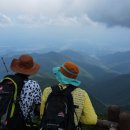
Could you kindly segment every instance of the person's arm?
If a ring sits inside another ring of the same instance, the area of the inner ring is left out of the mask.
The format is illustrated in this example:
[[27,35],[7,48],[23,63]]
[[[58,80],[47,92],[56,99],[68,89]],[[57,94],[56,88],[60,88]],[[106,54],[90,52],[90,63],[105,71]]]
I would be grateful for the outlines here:
[[94,125],[104,128],[109,128],[109,130],[117,130],[118,124],[118,123],[106,120],[102,120],[98,119],[97,115],[96,114],[90,99],[87,93],[85,93],[85,98],[83,110],[80,120],[81,123],[89,125]]
[[83,110],[80,118],[80,122],[84,124],[93,125],[95,125],[97,122],[97,116],[93,107],[90,99],[87,93],[84,91],[85,101],[84,99]]
[[34,83],[35,87],[35,91],[33,91],[34,93],[34,101],[35,107],[34,111],[35,115],[38,115],[39,117],[40,113],[40,107],[42,94],[41,89],[38,83],[36,82]]

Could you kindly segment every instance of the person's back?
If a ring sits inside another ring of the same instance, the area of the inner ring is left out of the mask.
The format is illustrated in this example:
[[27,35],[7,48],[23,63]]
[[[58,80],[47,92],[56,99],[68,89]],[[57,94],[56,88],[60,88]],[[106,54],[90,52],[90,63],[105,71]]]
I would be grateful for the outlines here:
[[0,83],[0,129],[2,129],[6,128],[6,127],[12,119],[13,118],[14,118],[18,110],[18,98],[19,100],[21,90],[23,86],[24,82],[25,79],[20,75],[16,74],[17,75],[7,75],[4,77],[3,78],[1,82]]
[[[71,92],[73,99],[73,103],[75,107],[74,118],[75,126],[78,126],[79,120],[81,123],[88,124],[96,124],[97,122],[97,116],[94,110],[88,95],[85,91],[80,88],[80,81],[79,81],[76,79],[78,75],[79,71],[79,69],[77,65],[71,62],[65,62],[63,66],[54,68],[53,71],[57,79],[60,83],[59,85],[58,85],[61,90],[65,89],[69,86],[72,87],[72,86],[76,88]],[[44,89],[41,104],[41,108],[40,110],[41,118],[44,118],[45,109],[44,108],[46,107],[46,103],[50,94],[52,93],[52,88],[50,87],[48,87]],[[65,130],[70,130],[68,129],[62,129]]]
[[[22,79],[22,84],[17,86],[19,91],[17,95],[17,99],[16,99],[14,115],[12,117],[7,123],[7,126],[8,130],[25,130],[29,128],[31,129],[31,128],[26,126],[26,123],[30,122],[32,126],[32,122],[34,113],[34,109],[39,105],[40,105],[41,99],[41,90],[39,84],[35,81],[28,78],[29,76],[35,74],[39,69],[39,65],[34,62],[32,57],[29,55],[24,54],[19,57],[19,59],[13,59],[10,66],[13,72],[15,72],[15,74],[11,76],[13,76],[20,77],[18,78]],[[18,88],[21,87],[20,89]]]

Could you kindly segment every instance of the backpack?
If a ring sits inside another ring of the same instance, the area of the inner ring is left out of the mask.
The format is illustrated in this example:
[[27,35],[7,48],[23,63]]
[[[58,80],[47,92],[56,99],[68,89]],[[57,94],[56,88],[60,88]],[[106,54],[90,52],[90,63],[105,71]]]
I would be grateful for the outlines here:
[[16,104],[18,104],[18,97],[20,96],[21,88],[22,90],[23,81],[21,78],[16,75],[7,75],[7,77],[6,75],[0,83],[0,130],[3,129],[1,130],[5,129],[6,125],[7,127],[8,122],[14,115],[16,108]]
[[58,85],[56,86],[51,87],[52,89],[52,91],[48,97],[48,98],[45,105],[44,114],[42,118],[42,120],[40,130],[76,130],[76,127],[74,122],[74,118],[75,108],[73,101],[73,96],[72,98],[71,92],[77,87],[70,85],[66,89],[60,90],[59,86]]

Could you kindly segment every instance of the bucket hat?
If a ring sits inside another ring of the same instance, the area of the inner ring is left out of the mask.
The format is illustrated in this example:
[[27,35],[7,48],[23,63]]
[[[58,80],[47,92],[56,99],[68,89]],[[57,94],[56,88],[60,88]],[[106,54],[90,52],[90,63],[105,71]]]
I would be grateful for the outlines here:
[[74,63],[70,61],[66,62],[65,61],[63,65],[59,67],[55,67],[53,68],[53,72],[57,80],[62,84],[70,84],[74,86],[79,86],[81,82],[77,80],[77,79],[79,72],[79,67]]

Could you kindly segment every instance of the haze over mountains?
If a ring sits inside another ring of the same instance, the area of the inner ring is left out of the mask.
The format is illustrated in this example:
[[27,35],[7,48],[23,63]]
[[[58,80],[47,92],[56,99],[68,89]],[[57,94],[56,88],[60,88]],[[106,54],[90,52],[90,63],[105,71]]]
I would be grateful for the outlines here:
[[[51,51],[43,53],[39,51],[35,53],[35,51],[31,51],[27,52],[30,53],[34,58],[41,66],[39,73],[34,76],[31,77],[35,79],[40,83],[42,89],[47,86],[53,85],[58,83],[55,78],[52,72],[52,68],[56,66],[62,65],[63,62],[68,61],[72,61],[79,65],[80,69],[80,73],[78,79],[82,82],[81,87],[87,91],[91,97],[93,104],[96,109],[97,113],[102,113],[106,112],[107,108],[106,107],[111,104],[115,104],[119,105],[123,108],[122,109],[130,111],[130,93],[129,95],[130,89],[130,51],[119,52],[113,53],[110,54],[106,53],[103,55],[91,55],[87,53],[73,50],[65,50],[61,51]],[[0,54],[4,59],[5,62],[10,73],[12,73],[10,69],[9,70],[9,65],[13,57],[17,57],[21,54],[24,53],[28,53],[24,50],[25,51],[14,51],[13,49],[11,54],[8,50],[8,52],[3,54]],[[4,75],[8,74],[7,73],[3,64],[1,60],[0,62],[1,65],[0,70],[0,75],[1,79]]]
[[[36,36],[32,35],[31,38],[32,38],[30,42],[29,40],[31,39],[22,40],[16,41],[19,39],[14,39],[9,37],[5,39],[7,40],[2,42],[0,42],[0,55],[9,54],[16,54],[24,52],[28,52],[33,53],[33,52],[40,53],[46,53],[52,51],[60,52],[61,51],[68,50],[73,50],[87,54],[92,55],[101,56],[105,54],[112,54],[117,52],[124,51],[122,52],[129,51],[130,49],[129,44],[125,43],[126,44],[120,43],[116,44],[108,43],[105,44],[101,43],[92,43],[88,40],[87,42],[87,39],[66,39],[62,37],[57,40],[58,39],[53,38],[54,36],[49,40],[50,39],[41,39],[41,41],[40,41],[37,39],[32,39]],[[26,33],[22,35],[27,35]],[[2,38],[5,37],[4,35]],[[11,44],[8,44],[9,43]]]
[[[82,82],[81,87],[85,89],[92,95],[100,101],[105,103],[103,104],[107,105],[109,104],[128,105],[129,103],[130,97],[129,93],[130,89],[130,68],[129,63],[130,65],[129,59],[130,55],[130,51],[125,52],[121,52],[105,55],[99,56],[95,58],[96,57],[81,52],[69,50],[63,50],[65,51],[55,52],[53,51],[45,53],[34,53],[30,52],[31,54],[35,59],[41,66],[39,73],[35,76],[33,78],[37,79],[40,83],[42,87],[48,86],[49,85],[53,85],[57,83],[52,73],[52,69],[54,66],[58,66],[62,64],[63,62],[68,61],[72,61],[76,63],[80,66],[81,71],[79,75],[79,80],[83,81]],[[3,56],[6,64],[8,68],[11,61],[13,57],[15,57],[19,56],[19,53],[14,52],[9,55]],[[2,62],[1,61],[0,73],[1,78],[6,72]]]
[[[130,90],[130,63],[129,59],[130,55],[130,14],[129,16],[130,8],[130,0],[122,1],[114,0],[100,0],[100,2],[97,0],[29,0],[31,1],[24,0],[20,1],[14,0],[4,0],[0,2],[0,56],[3,56],[6,64],[8,68],[12,57],[18,56],[23,53],[30,53],[34,56],[36,61],[41,64],[41,69],[37,75],[33,77],[39,81],[42,87],[43,87],[57,83],[52,73],[52,67],[63,63],[64,61],[71,60],[77,63],[81,67],[81,72],[78,79],[82,81],[81,87],[85,89],[89,92],[92,97],[94,104],[98,110],[104,111],[105,105],[112,104],[127,105],[124,109],[130,110],[129,100],[130,100],[129,92]],[[2,62],[0,61],[0,77],[7,74]]]

